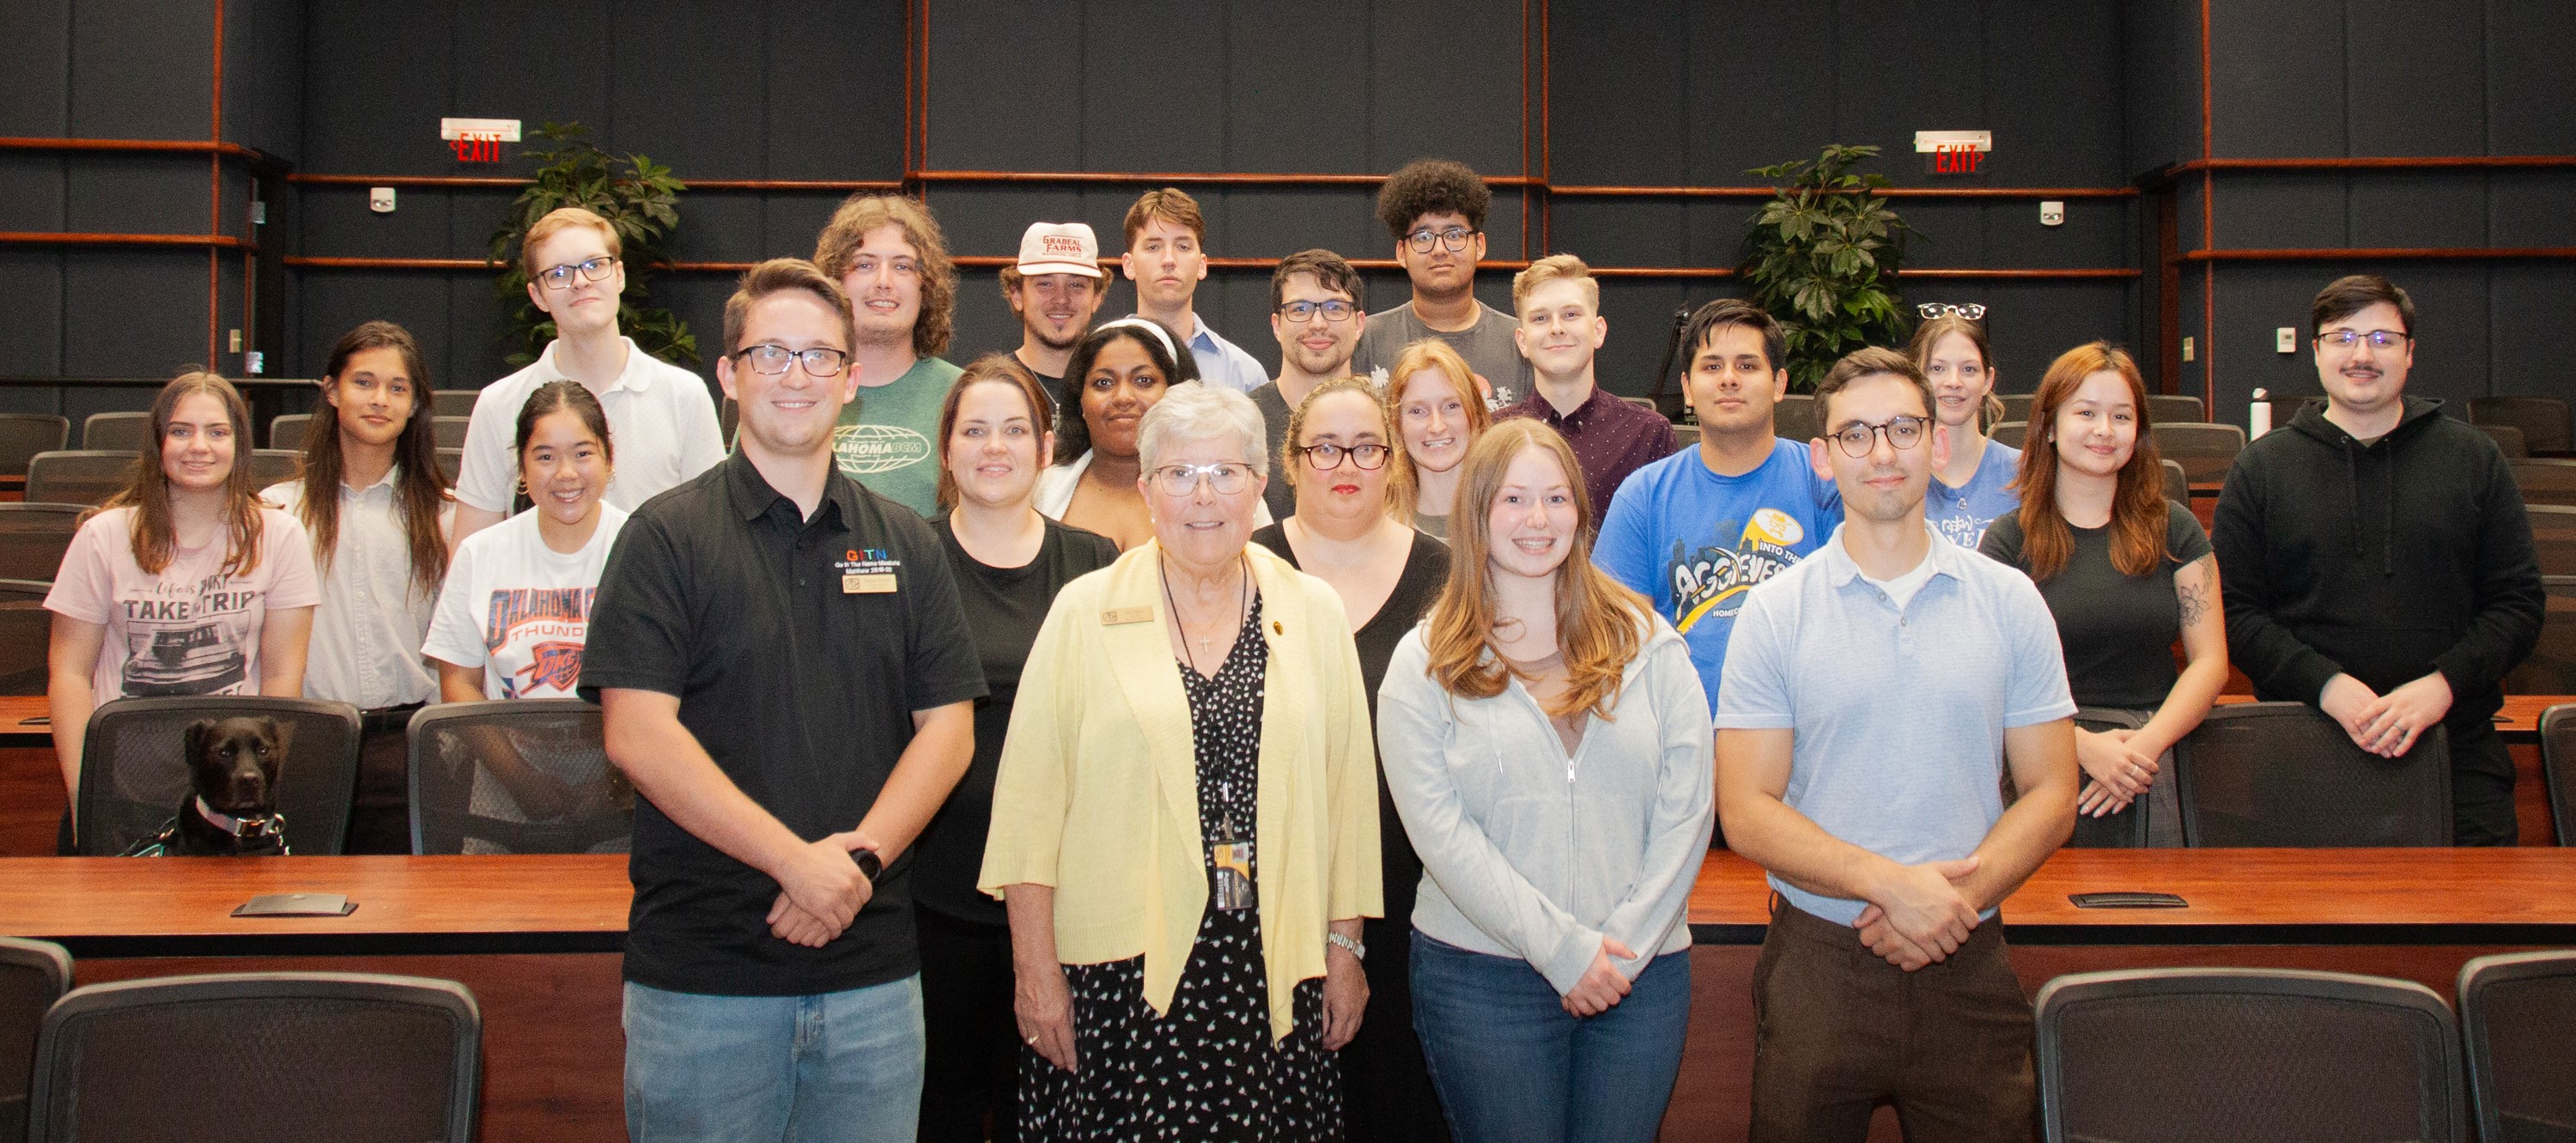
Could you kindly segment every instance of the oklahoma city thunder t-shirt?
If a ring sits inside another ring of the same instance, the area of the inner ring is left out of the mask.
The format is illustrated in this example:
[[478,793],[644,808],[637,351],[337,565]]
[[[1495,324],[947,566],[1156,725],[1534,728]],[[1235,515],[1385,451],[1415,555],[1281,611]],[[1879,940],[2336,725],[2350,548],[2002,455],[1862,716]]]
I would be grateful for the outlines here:
[[1844,518],[1834,486],[1812,474],[1806,444],[1778,438],[1769,457],[1751,472],[1730,478],[1711,471],[1696,448],[1688,448],[1636,470],[1616,491],[1596,540],[1593,561],[1608,574],[1647,597],[1686,642],[1713,714],[1733,622],[1751,588],[1820,548]]
[[554,552],[541,538],[535,508],[467,537],[454,554],[422,653],[461,667],[483,667],[485,696],[492,699],[571,698],[575,693],[593,600],[611,548],[629,513],[603,502],[599,524],[582,550],[568,554]]
[[926,518],[937,514],[936,491],[939,469],[937,429],[940,412],[949,389],[963,370],[948,361],[933,357],[919,360],[891,384],[859,388],[857,399],[844,408],[834,433],[834,449],[839,468],[871,491],[903,504]]

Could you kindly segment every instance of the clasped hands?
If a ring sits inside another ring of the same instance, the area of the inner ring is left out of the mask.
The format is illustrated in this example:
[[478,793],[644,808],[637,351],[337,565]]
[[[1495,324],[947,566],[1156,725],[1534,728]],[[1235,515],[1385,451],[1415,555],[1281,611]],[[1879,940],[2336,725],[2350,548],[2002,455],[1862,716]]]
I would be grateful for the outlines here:
[[1967,858],[1896,867],[1853,923],[1865,948],[1908,973],[1947,958],[1965,944],[1980,918],[1978,909],[1961,894],[1957,883],[1974,872],[1982,859],[1973,854]]
[[2395,758],[2406,754],[2425,730],[2442,722],[2455,698],[2446,678],[2437,671],[2398,686],[2383,696],[2349,674],[2337,674],[2322,688],[2317,706],[2338,723],[2361,749],[2382,757]]
[[877,850],[878,844],[855,830],[836,833],[801,846],[791,859],[772,872],[782,889],[766,918],[773,936],[801,946],[819,948],[842,934],[873,895],[873,885],[851,857],[852,852]]

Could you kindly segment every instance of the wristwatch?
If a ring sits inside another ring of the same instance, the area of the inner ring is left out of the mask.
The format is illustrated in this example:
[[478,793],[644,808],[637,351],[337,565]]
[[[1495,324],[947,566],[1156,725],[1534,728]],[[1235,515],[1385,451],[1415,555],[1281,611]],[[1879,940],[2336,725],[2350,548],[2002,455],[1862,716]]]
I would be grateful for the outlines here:
[[854,857],[854,863],[862,874],[867,878],[872,887],[880,878],[883,869],[882,862],[877,853],[871,850],[861,850]]
[[1356,939],[1337,932],[1328,932],[1326,939],[1328,944],[1345,949],[1356,959],[1364,961],[1366,956],[1365,944]]

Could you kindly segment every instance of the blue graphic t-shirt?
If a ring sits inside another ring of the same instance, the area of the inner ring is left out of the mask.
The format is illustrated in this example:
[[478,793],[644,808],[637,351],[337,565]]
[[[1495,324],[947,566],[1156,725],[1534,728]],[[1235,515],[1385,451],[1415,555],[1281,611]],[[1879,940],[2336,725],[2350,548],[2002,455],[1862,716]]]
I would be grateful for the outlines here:
[[1978,466],[1966,484],[1953,489],[1936,477],[1928,485],[1925,506],[1927,522],[1955,545],[1971,550],[1977,549],[1989,523],[1996,518],[2018,509],[2020,500],[2010,487],[2018,474],[2021,450],[1988,440]]
[[1684,637],[1713,712],[1733,622],[1749,589],[1820,548],[1844,518],[1835,487],[1812,474],[1806,444],[1780,438],[1763,464],[1743,476],[1725,477],[1710,470],[1694,447],[1639,468],[1619,487],[1604,518],[1594,551],[1595,563],[1614,578],[1649,598],[1658,612]]

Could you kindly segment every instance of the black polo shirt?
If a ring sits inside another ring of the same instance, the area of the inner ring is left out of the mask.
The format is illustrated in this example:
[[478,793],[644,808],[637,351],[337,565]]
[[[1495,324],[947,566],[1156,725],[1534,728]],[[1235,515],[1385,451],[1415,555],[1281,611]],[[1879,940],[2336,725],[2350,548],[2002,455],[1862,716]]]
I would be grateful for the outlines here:
[[[679,718],[734,784],[799,836],[812,841],[859,824],[913,736],[911,713],[982,697],[986,685],[946,557],[931,527],[912,511],[867,491],[835,468],[810,522],[738,452],[709,471],[646,502],[634,512],[612,549],[592,611],[579,691],[593,702],[604,688],[651,690],[680,697]],[[774,880],[702,842],[641,798],[636,806],[630,874],[634,892],[624,978],[663,990],[720,995],[813,995],[899,980],[919,970],[905,856],[883,872],[870,902],[843,935],[817,950],[771,936],[765,916],[781,890]]]

